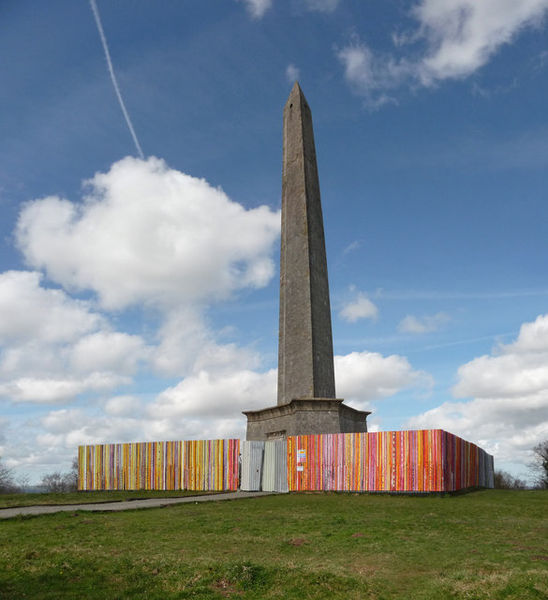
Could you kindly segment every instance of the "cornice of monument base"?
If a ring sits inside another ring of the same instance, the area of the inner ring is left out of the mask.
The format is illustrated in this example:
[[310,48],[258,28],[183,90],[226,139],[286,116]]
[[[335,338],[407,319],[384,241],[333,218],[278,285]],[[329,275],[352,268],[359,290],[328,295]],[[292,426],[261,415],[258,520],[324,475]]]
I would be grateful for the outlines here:
[[289,436],[326,433],[355,433],[368,431],[366,420],[370,412],[357,410],[344,404],[343,399],[327,398],[298,398],[286,404],[270,407],[256,411],[246,411],[242,412],[247,416],[247,440],[263,440],[284,438]]

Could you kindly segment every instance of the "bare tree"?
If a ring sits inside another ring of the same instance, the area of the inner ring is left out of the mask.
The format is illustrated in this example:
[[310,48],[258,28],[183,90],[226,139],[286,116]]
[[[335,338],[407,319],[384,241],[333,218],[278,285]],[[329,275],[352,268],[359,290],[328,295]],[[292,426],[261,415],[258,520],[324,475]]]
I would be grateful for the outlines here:
[[525,489],[526,485],[525,481],[515,477],[508,473],[504,471],[495,471],[494,476],[494,487],[497,489]]
[[67,491],[78,491],[78,472],[79,466],[77,457],[74,457],[71,466],[71,470],[67,473],[64,476],[65,483],[67,487]]
[[44,475],[41,482],[41,486],[48,492],[57,493],[61,493],[66,491],[65,486],[63,479],[63,475],[58,471],[52,473]]
[[14,493],[18,491],[18,487],[14,481],[13,470],[9,468],[3,464],[0,457],[0,493]]
[[536,486],[542,489],[548,489],[548,438],[533,448],[534,457],[534,461],[531,465],[531,469],[535,482]]
[[72,462],[71,469],[68,473],[62,473],[58,471],[43,476],[41,484],[48,492],[57,493],[63,493],[77,491],[78,483],[78,459],[74,458]]

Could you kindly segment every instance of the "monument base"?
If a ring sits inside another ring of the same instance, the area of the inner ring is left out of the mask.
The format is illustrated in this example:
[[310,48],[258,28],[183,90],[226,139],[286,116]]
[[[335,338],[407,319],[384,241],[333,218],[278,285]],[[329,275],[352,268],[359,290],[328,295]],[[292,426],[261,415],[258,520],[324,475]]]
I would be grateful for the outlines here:
[[344,404],[342,399],[324,398],[302,398],[294,399],[287,404],[271,407],[256,411],[246,411],[242,412],[247,416],[247,428],[246,441],[262,441],[285,438],[289,436],[313,434],[346,433],[367,433],[367,425],[366,420],[370,412],[356,410]]

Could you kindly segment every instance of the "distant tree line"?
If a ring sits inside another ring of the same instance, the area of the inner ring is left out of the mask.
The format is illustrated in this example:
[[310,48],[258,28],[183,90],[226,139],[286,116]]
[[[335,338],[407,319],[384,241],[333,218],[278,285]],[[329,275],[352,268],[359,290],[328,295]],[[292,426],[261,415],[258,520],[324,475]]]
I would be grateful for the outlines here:
[[58,493],[63,493],[77,491],[78,487],[78,459],[74,458],[72,463],[71,470],[65,473],[62,473],[58,471],[44,475],[41,485],[47,492]]
[[497,489],[516,489],[521,490],[526,488],[527,486],[526,482],[523,480],[513,476],[507,472],[499,470],[494,472],[494,487]]
[[[61,493],[77,491],[78,485],[78,460],[75,458],[72,463],[70,472],[62,473],[58,471],[44,475],[39,487],[47,492]],[[13,469],[7,467],[2,461],[0,456],[0,494],[9,494],[23,492],[28,485],[28,476],[21,477],[16,480],[14,474]]]

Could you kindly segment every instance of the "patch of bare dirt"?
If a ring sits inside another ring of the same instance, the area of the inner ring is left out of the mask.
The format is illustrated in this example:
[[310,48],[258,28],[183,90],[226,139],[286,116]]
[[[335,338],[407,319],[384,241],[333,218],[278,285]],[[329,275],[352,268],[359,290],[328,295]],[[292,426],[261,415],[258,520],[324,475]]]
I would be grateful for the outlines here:
[[304,538],[294,538],[288,541],[289,545],[291,545],[295,547],[299,547],[303,545],[308,543],[308,541]]

